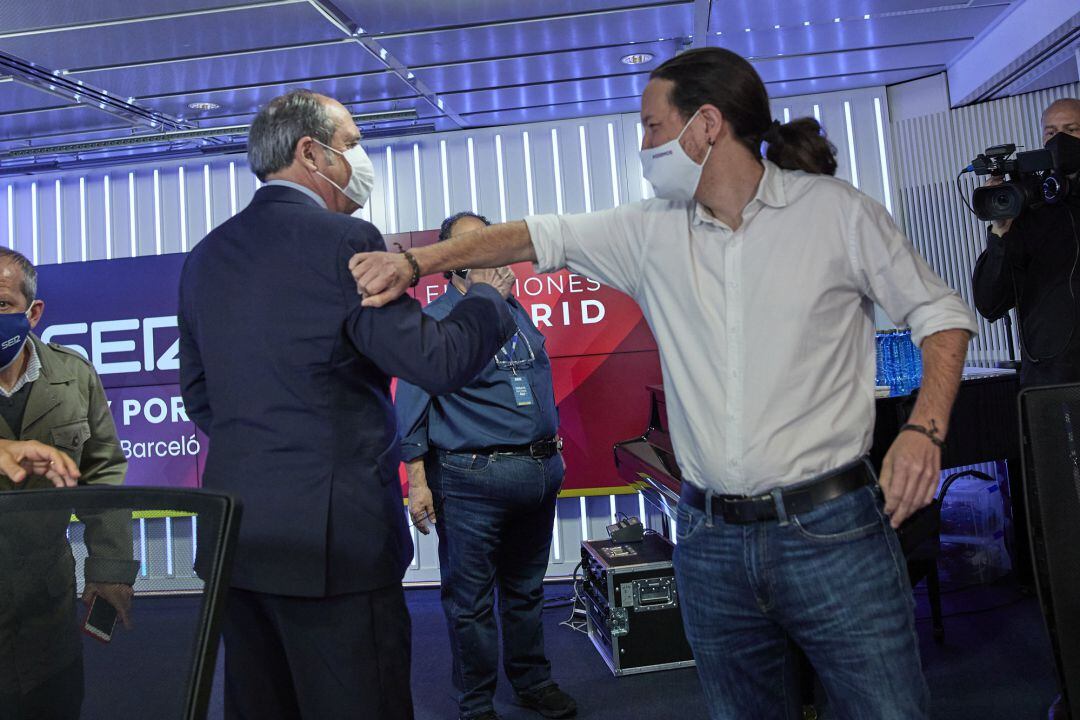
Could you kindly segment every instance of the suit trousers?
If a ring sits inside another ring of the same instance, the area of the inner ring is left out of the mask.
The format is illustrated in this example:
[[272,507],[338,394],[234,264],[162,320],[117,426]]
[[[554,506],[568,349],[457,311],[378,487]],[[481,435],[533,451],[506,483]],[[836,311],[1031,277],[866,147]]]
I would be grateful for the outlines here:
[[315,720],[356,718],[364,720],[410,720],[414,717],[410,689],[411,623],[400,584],[372,591],[315,598],[280,596],[232,588],[229,594],[223,634],[225,646],[225,717],[234,720]]

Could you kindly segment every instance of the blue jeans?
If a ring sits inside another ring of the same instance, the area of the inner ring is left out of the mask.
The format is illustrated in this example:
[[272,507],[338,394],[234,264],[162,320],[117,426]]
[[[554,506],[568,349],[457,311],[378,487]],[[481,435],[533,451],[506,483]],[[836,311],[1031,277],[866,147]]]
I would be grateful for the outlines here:
[[679,503],[675,568],[686,633],[693,651],[712,720],[787,720],[798,705],[799,686],[792,682],[790,640],[805,651],[827,694],[830,716],[843,720],[916,720],[929,717],[929,693],[921,669],[913,612],[913,597],[900,545],[883,512],[882,491],[875,484],[850,492],[807,512],[773,521],[742,525],[728,524],[684,503]]
[[496,593],[502,630],[502,648],[505,674],[518,693],[551,684],[551,669],[544,651],[542,616],[544,594],[542,585],[548,563],[556,501],[565,470],[560,455],[545,459],[506,455],[491,456],[440,452],[438,463],[429,463],[428,479],[436,507],[442,602],[448,625],[453,662],[453,683],[458,692],[460,717],[469,718],[491,710],[497,680],[499,640],[495,613]]

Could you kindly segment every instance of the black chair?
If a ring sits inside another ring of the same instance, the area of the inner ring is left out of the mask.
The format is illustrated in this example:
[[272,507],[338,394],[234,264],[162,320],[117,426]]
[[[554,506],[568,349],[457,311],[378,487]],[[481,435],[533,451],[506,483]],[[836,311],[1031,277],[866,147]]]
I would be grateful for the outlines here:
[[898,536],[906,559],[909,576],[913,588],[925,579],[927,587],[927,596],[930,607],[933,638],[938,644],[944,641],[944,632],[940,585],[937,562],[941,554],[941,511],[950,488],[956,480],[965,477],[972,477],[996,484],[996,479],[983,472],[975,470],[961,470],[948,475],[942,484],[937,496],[931,503],[911,516],[898,530]]
[[1075,709],[1080,703],[1080,384],[1025,389],[1019,396],[1024,484],[1035,582],[1052,647],[1064,699],[1077,718]]
[[[195,720],[206,716],[219,641],[223,605],[240,516],[238,504],[229,497],[196,490],[115,487],[0,491],[0,716],[44,716],[60,718],[151,717],[157,720]],[[135,594],[130,607],[131,629],[112,623],[113,604],[101,597],[116,597],[116,589],[108,584],[133,576]],[[89,588],[102,591],[91,612],[80,599]]]

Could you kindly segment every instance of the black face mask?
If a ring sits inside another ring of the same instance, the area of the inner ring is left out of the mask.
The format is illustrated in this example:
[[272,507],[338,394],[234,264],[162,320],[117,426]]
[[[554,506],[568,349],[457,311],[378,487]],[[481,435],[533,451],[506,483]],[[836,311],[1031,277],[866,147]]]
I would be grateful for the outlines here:
[[1045,146],[1051,153],[1054,163],[1055,172],[1061,175],[1071,175],[1080,171],[1080,139],[1065,132],[1059,132],[1046,142]]

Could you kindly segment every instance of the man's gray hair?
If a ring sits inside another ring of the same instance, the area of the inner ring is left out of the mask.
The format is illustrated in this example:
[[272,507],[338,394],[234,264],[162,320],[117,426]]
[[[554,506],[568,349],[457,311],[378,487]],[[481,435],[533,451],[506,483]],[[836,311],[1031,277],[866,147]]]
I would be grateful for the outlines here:
[[37,281],[37,273],[33,264],[22,254],[14,250],[4,247],[0,247],[0,263],[7,261],[12,263],[19,267],[22,272],[21,290],[27,302],[27,308],[36,300]]
[[247,155],[253,172],[262,181],[292,164],[296,146],[301,138],[308,136],[330,146],[336,128],[333,119],[318,95],[307,89],[297,89],[289,92],[274,99],[258,112],[249,130]]

